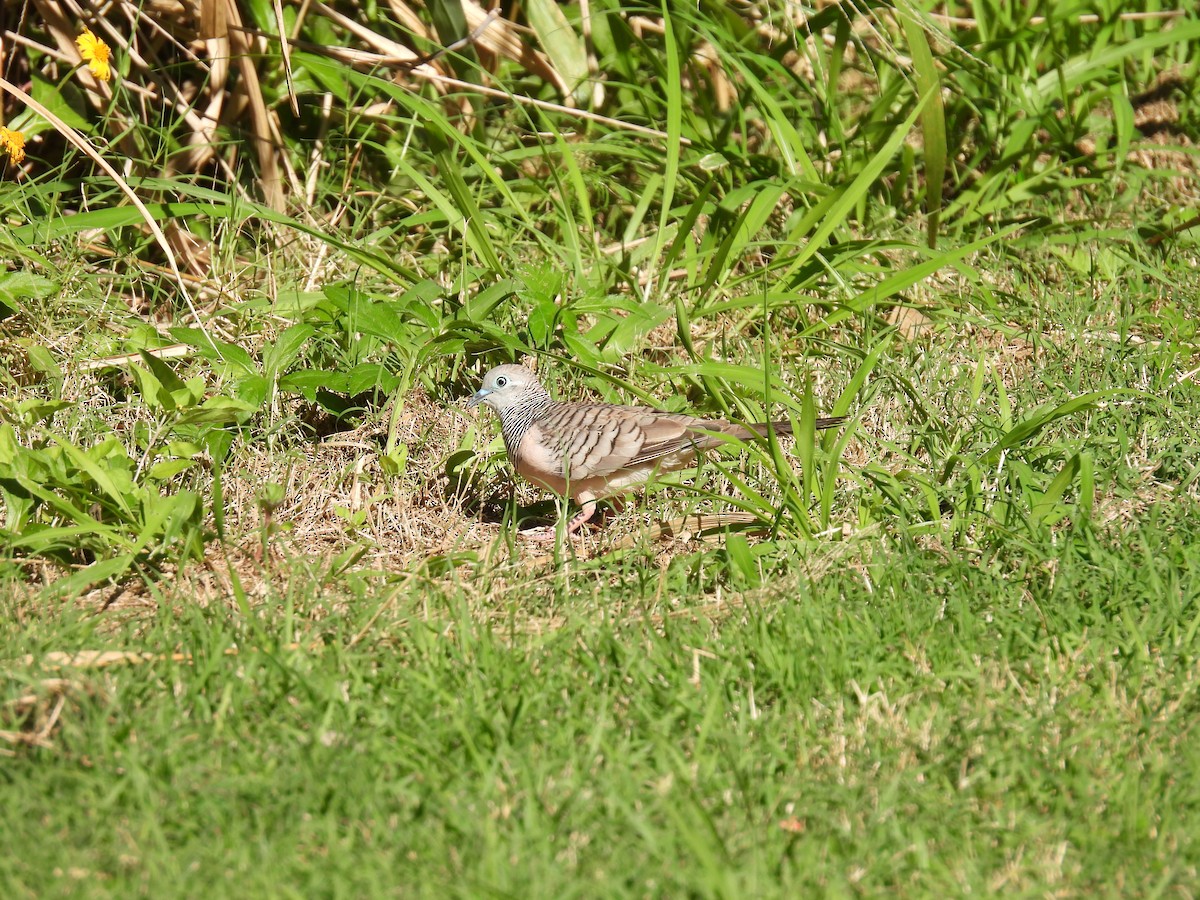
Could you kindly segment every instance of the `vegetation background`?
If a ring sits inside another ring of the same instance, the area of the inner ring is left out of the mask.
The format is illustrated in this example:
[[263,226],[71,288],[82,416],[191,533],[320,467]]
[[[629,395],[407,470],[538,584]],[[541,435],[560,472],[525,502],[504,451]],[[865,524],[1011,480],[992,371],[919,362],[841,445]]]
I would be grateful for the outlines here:
[[[1200,19],[1190,5],[1104,0],[1009,3],[576,2],[161,0],[30,0],[0,6],[3,139],[0,416],[0,684],[0,878],[11,896],[145,895],[800,896],[811,894],[1194,896],[1200,883],[1200,757],[1195,745],[1200,617],[1196,327]],[[800,438],[709,456],[694,473],[665,479],[578,542],[532,548],[513,538],[519,521],[562,512],[508,472],[494,422],[460,405],[490,365],[531,360],[555,393],[737,417],[792,416]],[[851,416],[839,432],[812,439],[817,411]]]

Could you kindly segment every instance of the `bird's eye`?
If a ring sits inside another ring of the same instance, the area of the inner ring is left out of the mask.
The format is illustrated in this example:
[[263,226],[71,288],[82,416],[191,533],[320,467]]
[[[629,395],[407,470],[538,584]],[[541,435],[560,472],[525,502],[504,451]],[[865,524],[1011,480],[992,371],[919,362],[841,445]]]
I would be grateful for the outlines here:
[[495,379],[495,386],[498,388],[502,388],[506,386],[508,382],[507,377],[502,376]]

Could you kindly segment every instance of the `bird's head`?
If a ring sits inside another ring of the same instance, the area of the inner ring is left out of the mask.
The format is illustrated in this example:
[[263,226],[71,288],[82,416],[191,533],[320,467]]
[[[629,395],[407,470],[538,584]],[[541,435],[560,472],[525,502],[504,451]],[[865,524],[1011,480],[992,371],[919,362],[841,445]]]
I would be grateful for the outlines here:
[[519,365],[503,365],[487,371],[480,388],[468,401],[468,407],[474,407],[482,403],[502,414],[507,409],[521,403],[528,398],[531,392],[536,396],[546,394],[533,372]]

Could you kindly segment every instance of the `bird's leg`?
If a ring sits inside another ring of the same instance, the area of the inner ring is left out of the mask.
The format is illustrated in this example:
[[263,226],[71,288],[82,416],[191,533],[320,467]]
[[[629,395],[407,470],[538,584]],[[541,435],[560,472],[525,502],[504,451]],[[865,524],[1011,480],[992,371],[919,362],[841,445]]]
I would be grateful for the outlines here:
[[567,534],[569,535],[574,533],[592,518],[597,508],[597,500],[593,497],[589,497],[584,501],[580,512],[573,517],[569,523],[567,529]]

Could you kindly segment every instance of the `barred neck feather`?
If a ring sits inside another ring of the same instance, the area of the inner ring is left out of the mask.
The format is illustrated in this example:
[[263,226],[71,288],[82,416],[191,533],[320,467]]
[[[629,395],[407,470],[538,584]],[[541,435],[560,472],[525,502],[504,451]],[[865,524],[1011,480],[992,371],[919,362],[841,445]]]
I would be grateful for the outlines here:
[[553,405],[552,399],[541,385],[536,383],[528,385],[519,400],[501,411],[501,423],[502,433],[509,456],[513,457],[520,442],[529,427],[545,417]]

